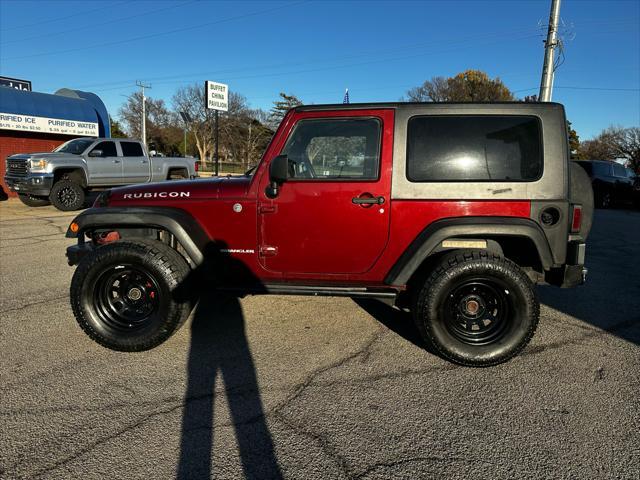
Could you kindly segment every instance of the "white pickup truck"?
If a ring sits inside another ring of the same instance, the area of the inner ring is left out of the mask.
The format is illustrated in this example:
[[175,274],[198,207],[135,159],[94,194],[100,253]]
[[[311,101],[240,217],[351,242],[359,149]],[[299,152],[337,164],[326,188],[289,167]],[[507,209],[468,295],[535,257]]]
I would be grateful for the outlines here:
[[142,143],[136,140],[116,138],[79,138],[68,141],[51,152],[12,155],[7,158],[5,182],[9,188],[17,193],[21,201],[29,206],[42,206],[50,203],[60,210],[67,211],[79,209],[84,205],[86,192],[95,188],[102,189],[117,186],[177,179],[190,179],[198,176],[196,160],[192,158],[176,157],[149,157]]

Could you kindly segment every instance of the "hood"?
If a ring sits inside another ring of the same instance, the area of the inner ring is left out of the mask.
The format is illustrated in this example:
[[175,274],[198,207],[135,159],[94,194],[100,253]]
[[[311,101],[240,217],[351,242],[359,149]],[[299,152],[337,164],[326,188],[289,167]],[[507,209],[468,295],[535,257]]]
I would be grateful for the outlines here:
[[109,205],[115,206],[140,205],[156,205],[166,202],[168,206],[178,201],[192,201],[228,198],[241,198],[246,196],[251,178],[242,176],[236,177],[215,177],[204,179],[177,181],[165,181],[156,183],[140,184],[112,189],[109,198]]
[[9,157],[8,158],[15,160],[28,160],[34,158],[52,159],[70,156],[71,154],[56,152],[41,152],[39,153],[16,154]]

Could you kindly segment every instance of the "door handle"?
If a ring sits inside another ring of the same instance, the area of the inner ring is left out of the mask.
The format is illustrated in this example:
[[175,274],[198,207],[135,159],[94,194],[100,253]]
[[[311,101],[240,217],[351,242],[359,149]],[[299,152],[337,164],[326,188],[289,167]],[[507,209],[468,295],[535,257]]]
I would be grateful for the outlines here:
[[384,197],[380,196],[376,197],[365,196],[361,196],[352,198],[352,203],[358,205],[382,205],[385,201]]
[[120,160],[115,159],[114,158],[113,163],[120,163]]
[[141,160],[142,165],[143,164],[148,163],[148,161],[146,160]]

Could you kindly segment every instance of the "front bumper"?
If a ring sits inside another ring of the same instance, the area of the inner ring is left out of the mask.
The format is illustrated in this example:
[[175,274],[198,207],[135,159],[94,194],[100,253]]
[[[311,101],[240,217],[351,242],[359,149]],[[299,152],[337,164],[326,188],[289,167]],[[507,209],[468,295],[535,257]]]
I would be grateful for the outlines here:
[[21,194],[36,196],[48,197],[52,188],[54,178],[53,174],[43,173],[29,173],[28,175],[22,176],[6,175],[4,178],[5,183],[11,191]]
[[90,253],[96,248],[92,243],[88,242],[86,243],[80,243],[67,247],[66,253],[68,264],[71,266],[77,265],[85,255]]

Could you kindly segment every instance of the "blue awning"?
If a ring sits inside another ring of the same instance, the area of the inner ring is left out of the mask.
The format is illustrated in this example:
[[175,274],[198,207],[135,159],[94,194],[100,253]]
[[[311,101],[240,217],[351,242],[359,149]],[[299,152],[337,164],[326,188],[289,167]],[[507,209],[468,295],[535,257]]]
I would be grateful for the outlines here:
[[33,92],[4,87],[0,87],[0,112],[10,114],[27,115],[73,121],[98,123],[100,137],[110,137],[110,126],[108,114],[106,108],[100,99],[95,95],[90,93],[66,89],[59,90],[56,94],[48,94],[37,92]]

